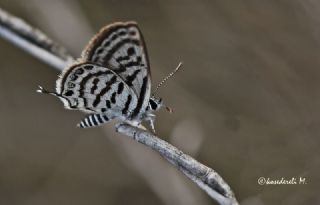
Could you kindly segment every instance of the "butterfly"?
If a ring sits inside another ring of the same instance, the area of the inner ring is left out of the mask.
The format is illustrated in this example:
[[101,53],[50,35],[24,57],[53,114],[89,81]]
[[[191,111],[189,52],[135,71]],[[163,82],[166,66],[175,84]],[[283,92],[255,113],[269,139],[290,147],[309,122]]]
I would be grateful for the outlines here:
[[[151,94],[151,77],[150,66],[146,46],[141,32],[136,22],[117,22],[104,27],[92,38],[87,46],[82,52],[81,57],[63,71],[56,82],[56,92],[51,92],[46,90],[40,86],[38,92],[54,95],[62,101],[66,109],[77,110],[83,111],[89,114],[77,126],[83,128],[95,127],[103,124],[113,119],[117,119],[135,126],[145,128],[140,124],[144,121],[148,121],[154,133],[155,112],[164,106],[162,100]],[[158,87],[178,70],[181,64],[157,86]],[[165,106],[170,112],[171,109]]]

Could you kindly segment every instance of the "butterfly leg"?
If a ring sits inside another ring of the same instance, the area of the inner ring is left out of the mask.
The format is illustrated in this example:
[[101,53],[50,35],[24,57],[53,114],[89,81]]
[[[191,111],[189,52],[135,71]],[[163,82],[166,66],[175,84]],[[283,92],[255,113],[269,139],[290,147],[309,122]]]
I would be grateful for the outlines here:
[[127,120],[124,122],[134,127],[136,127],[143,130],[147,130],[146,127],[144,127],[141,123],[141,121],[131,121]]
[[114,117],[109,117],[105,113],[101,114],[93,114],[86,117],[80,122],[77,126],[81,128],[86,128],[95,127],[107,122],[111,120]]
[[145,119],[147,121],[148,121],[151,128],[154,134],[155,132],[156,134],[154,123],[155,125],[155,115],[150,113],[149,113]]

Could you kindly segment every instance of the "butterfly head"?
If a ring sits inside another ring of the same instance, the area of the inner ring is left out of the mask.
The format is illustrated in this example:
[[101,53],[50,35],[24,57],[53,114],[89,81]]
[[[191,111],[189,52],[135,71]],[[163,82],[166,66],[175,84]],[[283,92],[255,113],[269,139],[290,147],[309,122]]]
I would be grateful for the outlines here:
[[149,100],[149,107],[151,111],[156,111],[160,109],[163,105],[162,100],[161,98],[157,98],[152,96]]
[[157,98],[153,96],[151,98],[150,96],[149,103],[149,107],[152,112],[157,111],[162,107],[165,107],[167,111],[169,111],[171,113],[173,112],[171,108],[164,105],[164,104],[161,98]]

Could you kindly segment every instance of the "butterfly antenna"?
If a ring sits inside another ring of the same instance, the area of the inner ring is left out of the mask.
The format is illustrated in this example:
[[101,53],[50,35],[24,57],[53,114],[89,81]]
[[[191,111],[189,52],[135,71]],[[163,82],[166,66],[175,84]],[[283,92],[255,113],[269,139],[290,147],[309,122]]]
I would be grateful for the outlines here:
[[153,96],[157,93],[158,89],[170,78],[180,69],[183,63],[184,62],[180,62],[177,67],[162,80],[157,86],[153,94]]
[[62,96],[56,93],[57,92],[52,92],[48,91],[41,86],[37,86],[40,88],[36,91],[39,93],[49,94],[57,97]]

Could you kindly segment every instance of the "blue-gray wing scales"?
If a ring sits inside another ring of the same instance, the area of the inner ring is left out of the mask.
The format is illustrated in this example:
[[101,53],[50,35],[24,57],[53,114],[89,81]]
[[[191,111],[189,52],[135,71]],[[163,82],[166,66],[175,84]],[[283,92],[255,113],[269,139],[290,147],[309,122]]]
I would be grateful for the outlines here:
[[[119,117],[125,119],[129,117],[136,107],[138,102],[136,95],[132,89],[124,82],[122,78],[117,75],[114,71],[104,67],[89,63],[80,63],[72,66],[63,73],[57,81],[56,92],[60,95],[60,99],[64,102],[65,107],[71,109],[78,109],[95,115],[88,116],[82,123],[85,127],[90,127],[94,125],[98,125],[111,119]],[[103,118],[101,122],[98,117]],[[95,119],[98,123],[93,123]]]

